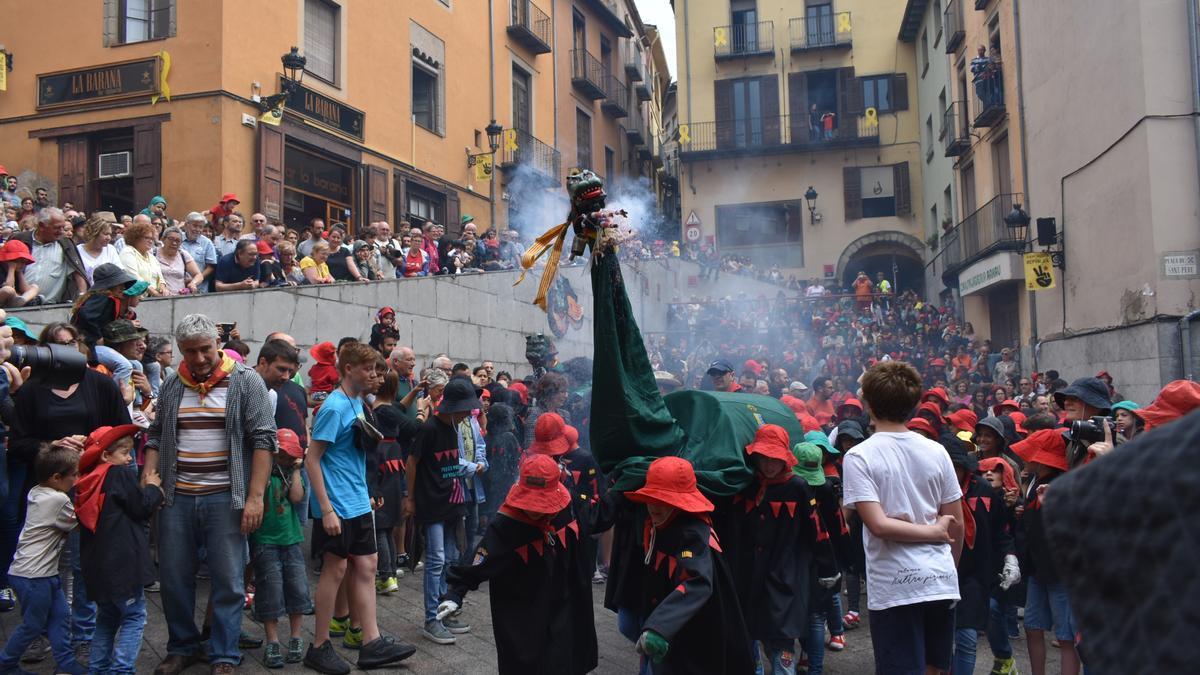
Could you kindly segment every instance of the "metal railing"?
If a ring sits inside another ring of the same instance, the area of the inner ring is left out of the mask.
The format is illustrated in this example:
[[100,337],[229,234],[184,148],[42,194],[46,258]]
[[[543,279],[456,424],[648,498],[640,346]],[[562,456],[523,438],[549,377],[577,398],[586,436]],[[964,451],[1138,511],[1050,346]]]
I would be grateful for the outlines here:
[[1005,94],[1000,60],[992,60],[983,76],[972,81],[972,104],[975,114],[973,125],[977,127],[990,127],[1002,120],[1005,114]]
[[593,100],[606,97],[607,92],[607,82],[609,74],[601,61],[585,50],[574,48],[571,52],[572,72],[572,83]]
[[631,82],[642,82],[645,78],[645,68],[642,53],[631,46],[627,46],[624,51],[626,52],[624,62],[624,66],[627,78]]
[[630,95],[629,88],[615,75],[609,75],[606,82],[605,97],[601,105],[602,109],[613,117],[620,118],[628,116]]
[[642,113],[642,106],[636,104],[632,106],[630,118],[627,123],[625,128],[630,141],[633,145],[640,145],[648,142],[648,135],[646,132],[644,117]]
[[940,133],[944,151],[944,156],[951,157],[960,155],[967,151],[971,146],[970,126],[968,122],[966,101],[955,101],[949,105],[943,115]]
[[790,45],[793,52],[828,48],[847,47],[852,46],[852,25],[850,12],[842,12],[832,15],[790,19],[789,24]]
[[953,54],[965,39],[965,24],[962,6],[962,0],[950,0],[944,12],[944,29],[946,33],[946,54]]
[[[998,195],[964,218],[946,237],[946,248],[950,249],[953,235],[959,251],[947,251],[947,270],[952,270],[975,261],[994,251],[1003,250],[1024,250],[1028,227],[1010,227],[1004,220],[1016,205],[1024,205],[1024,195],[1020,193],[1007,193]],[[951,260],[955,261],[956,265],[951,265]]]
[[837,127],[828,131],[811,128],[808,114],[793,115],[785,114],[776,116],[740,119],[728,121],[692,123],[680,126],[679,139],[681,152],[686,153],[720,150],[753,150],[785,146],[800,149],[819,149],[823,146],[835,147],[839,146],[878,143],[879,126],[877,120],[858,115],[850,116],[848,124],[845,118],[839,120]]
[[511,7],[510,23],[507,28],[508,33],[536,54],[549,53],[551,49],[553,25],[549,16],[529,0],[514,0]]
[[505,138],[502,144],[501,165],[508,166],[526,165],[556,182],[561,177],[561,154],[553,147],[541,141],[526,131],[515,129],[505,132]]
[[716,59],[724,59],[756,56],[771,55],[774,49],[773,21],[761,21],[756,23],[740,24],[714,27],[714,51]]

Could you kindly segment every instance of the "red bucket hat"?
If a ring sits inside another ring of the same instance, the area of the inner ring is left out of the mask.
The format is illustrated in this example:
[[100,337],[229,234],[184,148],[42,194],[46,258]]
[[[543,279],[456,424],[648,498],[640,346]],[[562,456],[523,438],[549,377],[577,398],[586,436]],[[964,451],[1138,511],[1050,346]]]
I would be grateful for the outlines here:
[[[943,387],[934,387],[924,393],[921,400],[923,401],[932,396],[941,401],[943,407],[947,406],[951,403],[949,395]],[[945,361],[939,358],[931,360],[930,365],[939,366],[945,366]]]
[[269,243],[264,240],[259,240],[256,244],[256,248],[258,255],[269,256],[274,255],[274,252]]
[[1187,380],[1176,380],[1167,384],[1149,406],[1132,411],[1137,416],[1144,421],[1146,430],[1161,426],[1187,414],[1193,410],[1200,407],[1200,383]]
[[995,407],[994,413],[998,416],[1004,413],[999,410],[1010,406],[1013,412],[1017,412],[1021,409],[1019,405],[1014,399],[1005,400]]
[[1002,484],[1005,489],[1014,489],[1018,487],[1012,468],[1005,459],[998,457],[978,459],[979,471],[998,471],[1002,476]]
[[238,198],[235,193],[225,193],[220,200],[220,204],[224,204],[230,201],[236,202],[240,204],[242,202]]
[[301,459],[304,457],[304,452],[301,446],[299,437],[292,429],[277,429],[277,442],[280,449],[288,455],[294,458]]
[[807,405],[800,399],[790,395],[784,395],[780,397],[780,402],[786,406],[796,414],[808,413]]
[[511,507],[532,512],[550,514],[557,513],[569,505],[571,498],[569,491],[562,485],[560,480],[562,471],[555,460],[545,455],[530,455],[521,463],[519,479],[510,489],[504,503]]
[[962,409],[949,414],[946,417],[957,430],[964,431],[973,432],[978,422],[978,417],[972,410],[966,409]]
[[101,426],[89,434],[85,442],[84,449],[79,462],[79,474],[86,474],[100,463],[102,454],[111,447],[114,443],[122,438],[131,436],[141,430],[137,425],[128,424],[115,426]]
[[906,427],[910,430],[927,434],[930,438],[934,439],[938,438],[938,433],[931,423],[926,419],[918,417],[914,417],[906,423]]
[[861,403],[858,399],[852,397],[846,399],[842,405],[838,407],[839,415],[842,408],[851,407],[856,408],[860,416],[863,411],[863,407]]
[[326,341],[316,344],[310,348],[309,353],[318,363],[329,365],[334,365],[336,361],[337,350],[332,342]]
[[939,405],[931,401],[926,401],[919,405],[916,410],[917,413],[923,412],[927,412],[933,415],[939,422],[939,426],[942,424],[945,418]]
[[27,245],[16,239],[10,239],[0,247],[0,262],[4,262],[21,261],[30,264],[35,262]]
[[1028,464],[1034,462],[1063,471],[1068,470],[1066,455],[1066,442],[1062,429],[1043,429],[1035,432],[1027,438],[1012,445],[1011,449]]
[[757,431],[753,442],[745,448],[747,455],[758,454],[785,462],[789,470],[798,463],[790,448],[790,439],[788,433],[783,427],[772,424],[767,424],[760,427]]
[[509,385],[509,390],[517,393],[523,405],[527,405],[529,396],[527,386],[522,382],[514,382]]
[[1023,412],[1015,411],[1007,415],[1013,421],[1015,429],[1018,433],[1027,434],[1028,432],[1023,425],[1027,418]]
[[806,433],[810,431],[821,431],[821,426],[818,420],[808,413],[796,413],[796,417],[801,424],[802,430]]
[[752,371],[757,376],[762,374],[762,365],[753,359],[747,359],[743,365],[743,371]]
[[570,448],[570,444],[566,434],[566,426],[562,417],[556,413],[547,412],[538,417],[535,426],[534,441],[528,449],[529,453],[557,457],[567,452]]
[[680,457],[660,457],[651,463],[647,471],[645,485],[637,491],[626,493],[626,497],[632,501],[644,503],[652,502],[665,504],[689,513],[697,514],[711,512],[714,508],[713,504],[697,489],[695,473],[690,462]]
[[579,447],[579,443],[580,433],[576,427],[569,425],[565,425],[564,429],[564,433],[569,445],[568,451],[578,449]]

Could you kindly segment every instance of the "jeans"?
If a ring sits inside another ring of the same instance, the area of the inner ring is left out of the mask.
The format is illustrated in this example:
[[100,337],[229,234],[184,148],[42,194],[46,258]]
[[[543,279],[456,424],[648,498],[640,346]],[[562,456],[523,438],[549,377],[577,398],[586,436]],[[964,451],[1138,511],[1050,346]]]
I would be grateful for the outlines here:
[[376,539],[378,551],[378,566],[377,575],[379,579],[386,579],[396,576],[396,556],[392,528],[376,529]]
[[843,635],[845,631],[843,620],[843,613],[840,593],[833,591],[825,604],[825,616],[829,631],[831,636]]
[[825,629],[826,617],[823,611],[815,611],[810,614],[810,621],[808,635],[802,640],[804,649],[808,656],[809,664],[808,675],[820,675],[823,671],[823,665],[825,649]]
[[1039,630],[1048,631],[1053,628],[1055,637],[1061,642],[1074,643],[1075,637],[1075,629],[1065,587],[1061,581],[1047,583],[1042,581],[1036,576],[1031,576],[1028,580],[1027,600],[1025,608],[1025,630]]
[[[643,620],[632,610],[625,607],[620,607],[617,611],[618,632],[635,644],[640,637]],[[639,663],[638,675],[650,675],[651,671],[651,665],[649,661],[643,657]]]
[[246,555],[246,539],[241,533],[241,511],[232,509],[230,492],[197,496],[176,494],[172,503],[164,507],[159,516],[159,548],[162,604],[168,630],[167,654],[189,656],[200,650],[200,632],[194,623],[198,549],[203,545],[211,578],[213,617],[209,653],[213,664],[227,663],[236,665],[240,660],[238,645],[244,599],[244,571]]
[[104,601],[97,603],[97,616],[95,636],[92,642],[89,657],[89,672],[103,674],[134,674],[147,616],[145,596],[139,591],[136,597],[118,601]]
[[763,641],[764,652],[772,667],[772,675],[795,675],[796,654],[794,640],[769,640]]
[[[457,562],[457,551],[455,531],[461,522],[461,518],[456,520],[428,523],[424,525],[425,549],[423,587],[424,585],[425,623],[436,621],[437,608],[441,598],[447,592],[446,575],[446,567]],[[449,556],[456,556],[452,560]]]
[[477,534],[479,519],[479,504],[469,499],[465,505],[466,509],[466,516],[460,527],[461,536],[458,537],[458,552],[457,561],[472,560],[476,542],[480,539]]
[[80,534],[77,528],[69,534],[68,545],[73,581],[73,591],[71,601],[72,612],[71,617],[71,632],[73,644],[78,644],[91,642],[96,629],[97,621],[97,605],[89,600],[81,568]]
[[973,673],[976,663],[978,639],[978,630],[971,628],[957,628],[955,632],[955,643],[952,673]]
[[22,613],[22,622],[10,635],[0,657],[0,669],[17,669],[21,657],[35,638],[47,633],[57,666],[57,672],[86,672],[77,663],[70,643],[69,622],[69,610],[59,576],[28,578],[10,575],[8,579],[18,598]]
[[1009,658],[1013,656],[1013,648],[1009,637],[1007,611],[1016,607],[993,597],[990,601],[990,615],[986,634],[991,650],[996,658]]
[[22,462],[7,462],[8,495],[0,504],[0,588],[10,586],[7,571],[14,558],[18,539],[24,520],[27,495],[24,485],[29,466]]
[[129,360],[112,348],[102,345],[96,345],[95,348],[96,357],[100,364],[105,366],[112,374],[112,377],[118,384],[128,382],[133,371],[133,367]]
[[253,605],[255,619],[259,621],[276,620],[285,615],[294,616],[303,615],[313,607],[309,593],[306,562],[300,543],[289,545],[252,545],[251,549],[254,568],[256,593]]
[[154,397],[158,397],[162,381],[162,366],[156,361],[143,364],[143,371],[147,377]]

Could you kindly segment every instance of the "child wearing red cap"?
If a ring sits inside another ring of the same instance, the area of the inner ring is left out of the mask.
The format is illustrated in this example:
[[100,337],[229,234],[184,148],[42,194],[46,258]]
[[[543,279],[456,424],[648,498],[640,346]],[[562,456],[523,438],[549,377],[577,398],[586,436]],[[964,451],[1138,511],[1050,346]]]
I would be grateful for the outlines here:
[[390,358],[391,347],[385,350],[389,353],[384,353],[385,342],[389,337],[393,340],[392,345],[394,349],[394,341],[399,339],[399,332],[396,326],[396,311],[391,307],[383,307],[376,313],[376,322],[372,325],[369,345],[383,354],[384,358]]
[[556,674],[582,675],[596,668],[598,659],[591,586],[580,571],[587,564],[584,541],[588,534],[587,525],[576,519],[571,508],[571,494],[561,482],[561,468],[550,455],[533,454],[521,463],[519,480],[513,485],[494,519],[489,524],[470,564],[451,566],[447,575],[447,589],[437,609],[439,621],[459,610],[467,593],[488,580],[498,671],[501,675]]
[[337,351],[332,342],[325,341],[311,347],[309,353],[315,361],[308,371],[310,382],[309,391],[310,405],[319,408],[320,403],[332,392],[337,388],[340,378],[336,365],[337,357]]
[[829,589],[836,583],[838,575],[830,539],[816,515],[816,501],[805,480],[792,471],[798,461],[792,451],[788,432],[782,427],[769,423],[759,428],[752,443],[745,448],[755,475],[749,487],[733,499],[741,542],[742,555],[737,573],[737,584],[750,638],[762,643],[773,673],[788,675],[795,672],[795,639],[807,637],[811,615],[824,598],[814,597],[814,571],[822,588]]
[[644,564],[641,571],[642,607],[639,615],[644,617],[636,650],[650,661],[655,675],[687,674],[707,672],[749,673],[754,671],[754,659],[732,578],[709,520],[714,505],[698,491],[692,464],[681,457],[661,457],[650,463],[644,487],[625,495],[629,500],[646,504],[648,513],[643,536]]
[[[303,658],[302,622],[305,615],[311,608],[305,560],[301,545],[305,539],[296,506],[305,502],[305,487],[302,477],[304,454],[298,435],[290,429],[279,429],[276,434],[279,448],[264,497],[263,519],[260,528],[251,536],[251,560],[255,570],[256,592],[253,608],[255,619],[263,623],[265,634],[264,663],[268,668],[281,668],[286,663],[299,663]],[[285,656],[278,634],[279,619],[286,613],[291,627]]]
[[112,427],[99,427],[87,437],[79,464],[82,477],[76,485],[75,508],[81,526],[81,566],[89,600],[97,604],[96,627],[90,650],[89,661],[92,672],[134,672],[146,619],[146,605],[143,587],[156,581],[148,541],[148,526],[151,516],[162,504],[164,497],[156,467],[146,466],[143,479],[146,486],[140,486],[136,466],[133,461],[134,435],[141,430],[138,426],[129,424]]

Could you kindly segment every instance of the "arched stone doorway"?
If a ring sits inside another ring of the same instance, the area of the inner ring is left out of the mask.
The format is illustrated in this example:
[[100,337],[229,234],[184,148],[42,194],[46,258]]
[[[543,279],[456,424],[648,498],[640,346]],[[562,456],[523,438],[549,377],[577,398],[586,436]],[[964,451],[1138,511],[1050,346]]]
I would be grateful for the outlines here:
[[896,292],[912,289],[920,297],[924,297],[924,262],[923,258],[924,244],[914,236],[899,231],[879,231],[859,238],[848,245],[839,258],[837,266],[837,279],[840,284],[849,287],[860,270],[866,272],[874,282],[878,272],[883,272],[886,278],[893,280]]

